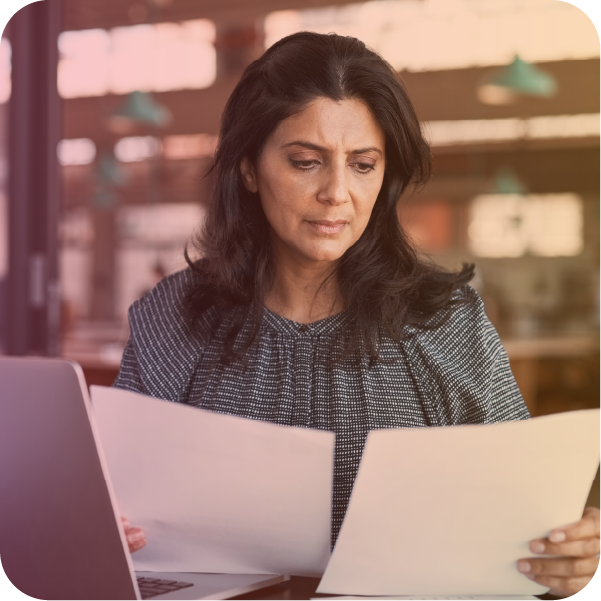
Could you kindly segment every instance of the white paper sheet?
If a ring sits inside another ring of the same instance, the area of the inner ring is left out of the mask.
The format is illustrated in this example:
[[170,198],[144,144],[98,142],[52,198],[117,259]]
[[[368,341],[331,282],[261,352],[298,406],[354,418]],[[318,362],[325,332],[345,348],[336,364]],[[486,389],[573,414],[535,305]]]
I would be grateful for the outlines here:
[[330,529],[334,434],[330,432],[288,427],[209,412],[117,389],[93,386],[91,390],[93,408],[120,511],[132,524],[145,530],[148,546],[133,554],[135,569],[143,571],[215,572],[220,573],[268,573],[319,576],[323,573],[330,555]]
[[528,550],[528,540],[547,536],[550,530],[579,520],[599,462],[599,409],[544,416],[530,420],[490,425],[372,431],[369,435],[350,503],[336,546],[317,592],[353,595],[469,596],[478,595],[539,595],[547,590],[516,571],[516,560],[533,555]]

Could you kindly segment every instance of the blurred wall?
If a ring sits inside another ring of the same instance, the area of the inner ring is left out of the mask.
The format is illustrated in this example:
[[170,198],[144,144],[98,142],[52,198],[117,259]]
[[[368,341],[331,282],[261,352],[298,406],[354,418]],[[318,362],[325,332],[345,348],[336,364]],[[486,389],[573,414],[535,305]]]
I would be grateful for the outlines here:
[[[210,201],[211,178],[207,177],[224,104],[246,65],[280,37],[301,29],[356,35],[378,50],[399,71],[415,103],[433,148],[434,176],[425,189],[408,194],[399,202],[399,218],[424,254],[452,269],[464,261],[476,261],[477,275],[474,285],[483,297],[490,318],[504,339],[520,386],[534,414],[598,405],[599,223],[599,40],[590,20],[574,6],[552,0],[478,0],[378,0],[369,2],[272,0],[205,0],[64,0],[58,84],[63,100],[63,139],[57,153],[62,175],[61,262],[63,353],[82,362],[97,381],[112,380],[127,336],[126,307],[166,274],[183,267],[182,250]],[[556,92],[546,97],[520,94],[505,99],[487,87],[518,55],[556,83]],[[154,120],[131,119],[131,92],[142,91],[153,105]],[[0,149],[1,143],[6,102],[0,105]]]

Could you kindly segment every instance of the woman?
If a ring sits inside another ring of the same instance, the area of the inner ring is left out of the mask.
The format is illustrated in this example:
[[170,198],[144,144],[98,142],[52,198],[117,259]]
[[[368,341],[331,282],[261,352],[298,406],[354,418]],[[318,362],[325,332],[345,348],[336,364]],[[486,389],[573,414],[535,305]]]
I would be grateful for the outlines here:
[[[197,244],[202,260],[189,260],[189,269],[168,277],[130,309],[131,334],[115,386],[220,412],[287,425],[333,430],[336,434],[332,528],[334,543],[344,516],[368,431],[375,428],[436,426],[524,419],[529,417],[503,349],[476,293],[467,284],[473,274],[473,265],[451,274],[419,259],[397,221],[397,201],[408,185],[425,182],[430,174],[430,154],[411,103],[390,66],[356,39],[304,32],[282,39],[249,67],[226,105],[214,167],[215,183],[213,201]],[[598,548],[598,511],[570,528],[560,529],[570,542],[535,541],[532,545],[545,545],[544,552],[572,557],[528,559],[529,574],[561,596],[583,587],[595,571]],[[145,544],[143,533],[126,525],[134,550]]]

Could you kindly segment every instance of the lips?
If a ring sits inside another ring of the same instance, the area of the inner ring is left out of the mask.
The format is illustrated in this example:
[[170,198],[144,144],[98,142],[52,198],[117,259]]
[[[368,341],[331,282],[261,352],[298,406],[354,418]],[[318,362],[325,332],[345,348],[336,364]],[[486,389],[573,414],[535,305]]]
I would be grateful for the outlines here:
[[345,229],[348,224],[348,221],[340,219],[342,220],[308,220],[308,222],[317,232],[325,234],[336,234],[341,232]]

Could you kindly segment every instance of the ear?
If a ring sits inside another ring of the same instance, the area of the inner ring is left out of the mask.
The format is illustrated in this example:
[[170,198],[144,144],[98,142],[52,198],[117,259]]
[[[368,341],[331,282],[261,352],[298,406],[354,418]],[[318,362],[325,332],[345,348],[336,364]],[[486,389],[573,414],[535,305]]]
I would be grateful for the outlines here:
[[251,192],[255,193],[258,192],[258,186],[255,168],[254,166],[248,158],[244,156],[240,164],[240,170],[245,187]]

